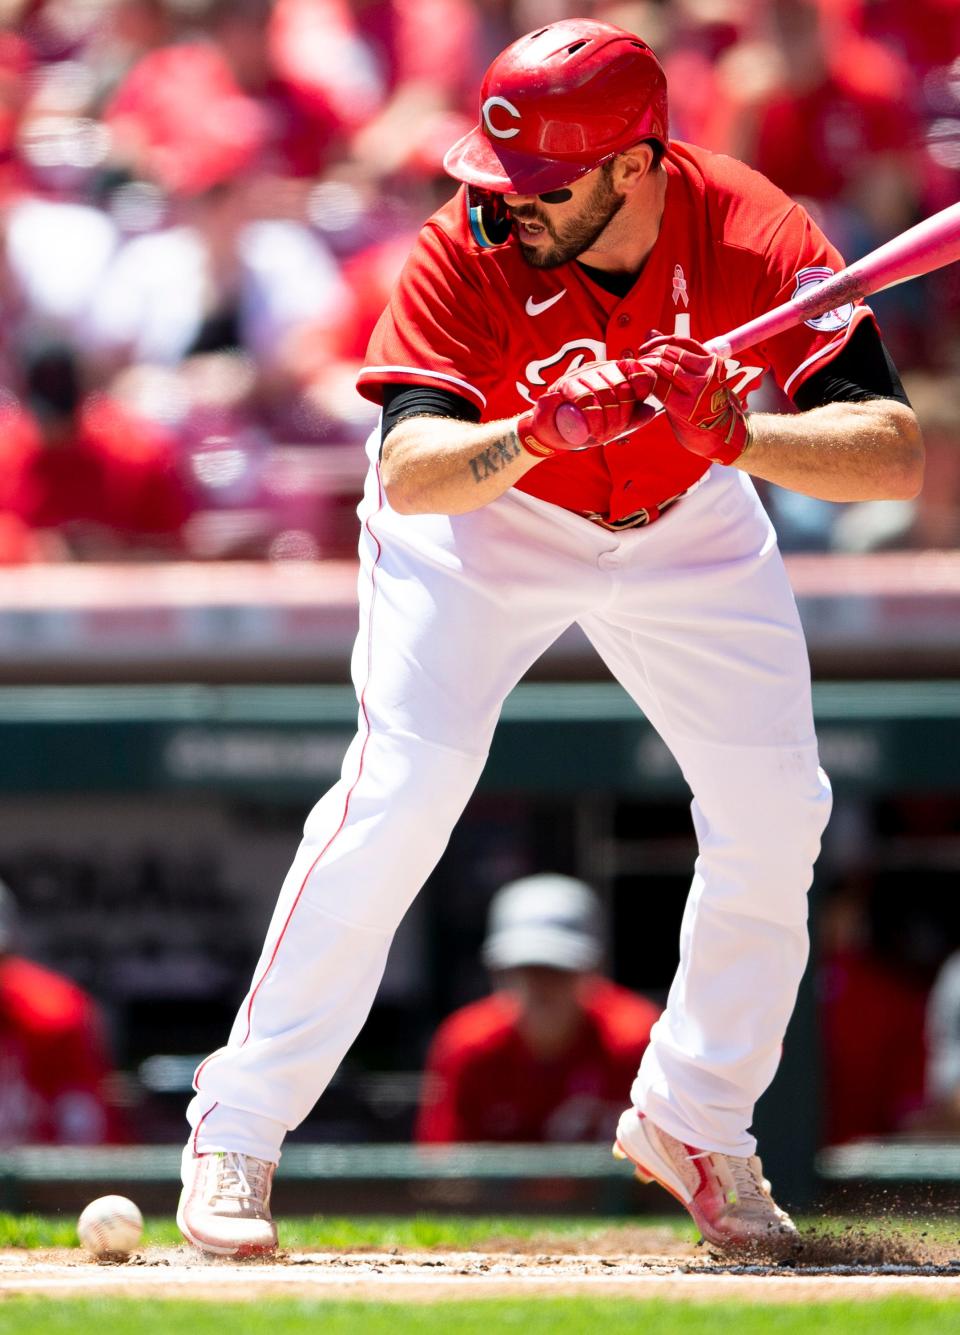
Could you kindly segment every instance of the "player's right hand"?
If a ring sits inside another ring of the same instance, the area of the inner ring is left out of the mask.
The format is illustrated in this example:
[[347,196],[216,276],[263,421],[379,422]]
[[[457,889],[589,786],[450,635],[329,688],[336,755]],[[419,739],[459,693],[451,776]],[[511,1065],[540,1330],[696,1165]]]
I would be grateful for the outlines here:
[[655,333],[638,351],[643,365],[653,373],[656,397],[662,404],[671,429],[682,446],[705,458],[726,465],[734,463],[750,445],[752,436],[748,413],[733,387],[735,378],[723,360],[697,340]]
[[539,457],[606,444],[645,425],[655,413],[655,408],[644,401],[653,388],[655,375],[634,359],[592,363],[561,377],[544,392],[533,407],[518,418],[517,431],[521,445],[528,452]]

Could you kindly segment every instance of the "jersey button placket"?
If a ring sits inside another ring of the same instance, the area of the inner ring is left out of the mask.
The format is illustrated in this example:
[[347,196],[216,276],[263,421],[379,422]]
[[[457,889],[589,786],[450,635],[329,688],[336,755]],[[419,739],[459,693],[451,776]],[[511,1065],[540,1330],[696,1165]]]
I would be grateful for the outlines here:
[[[630,314],[626,312],[621,312],[616,318],[616,324],[618,328],[624,331],[628,329],[632,322],[632,318]],[[619,352],[619,359],[632,359],[636,355],[634,349],[630,347],[622,347]]]

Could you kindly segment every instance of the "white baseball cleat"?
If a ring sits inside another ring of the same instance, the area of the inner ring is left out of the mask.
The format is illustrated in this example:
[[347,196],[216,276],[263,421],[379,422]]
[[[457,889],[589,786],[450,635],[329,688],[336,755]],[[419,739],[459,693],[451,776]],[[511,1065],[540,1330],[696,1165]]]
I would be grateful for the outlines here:
[[217,1152],[193,1155],[188,1146],[184,1153],[182,1165],[183,1187],[177,1214],[177,1224],[185,1238],[205,1253],[238,1258],[269,1254],[276,1250],[278,1241],[277,1230],[270,1213],[270,1194],[276,1165],[241,1153]]
[[633,1107],[622,1114],[613,1151],[616,1158],[629,1159],[635,1165],[637,1178],[644,1182],[656,1181],[684,1204],[707,1242],[727,1251],[782,1249],[798,1237],[797,1229],[787,1214],[774,1203],[759,1157],[741,1157],[697,1149],[669,1135]]

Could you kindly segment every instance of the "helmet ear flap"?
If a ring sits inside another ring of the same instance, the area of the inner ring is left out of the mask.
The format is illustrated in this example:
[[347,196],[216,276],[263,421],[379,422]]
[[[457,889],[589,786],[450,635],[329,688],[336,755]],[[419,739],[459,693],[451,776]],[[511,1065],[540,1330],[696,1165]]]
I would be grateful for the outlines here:
[[512,230],[511,218],[502,194],[469,185],[466,191],[466,203],[468,220],[473,238],[482,248],[492,248],[502,245],[509,240]]

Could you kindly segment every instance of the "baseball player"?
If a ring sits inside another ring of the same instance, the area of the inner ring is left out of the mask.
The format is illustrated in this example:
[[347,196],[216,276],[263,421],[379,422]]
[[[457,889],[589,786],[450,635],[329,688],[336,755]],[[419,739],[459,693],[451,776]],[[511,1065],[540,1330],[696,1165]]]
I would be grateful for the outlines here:
[[[352,660],[360,723],[338,783],[313,809],[272,919],[260,964],[226,1045],[198,1067],[178,1222],[202,1250],[238,1256],[276,1247],[269,1192],[285,1133],[305,1118],[368,1016],[396,925],[434,866],[480,775],[503,700],[537,657],[575,621],[669,746],[690,785],[699,851],[681,933],[679,969],[616,1131],[617,1151],[683,1201],[708,1241],[726,1249],[789,1238],[795,1229],[771,1197],[749,1129],[755,1101],[773,1077],[808,951],[806,896],[831,800],[814,737],[807,652],[774,534],[750,475],[829,500],[913,497],[921,484],[923,441],[867,306],[845,306],[724,363],[701,342],[766,310],[843,263],[805,211],[745,165],[669,139],[663,69],[642,40],[606,23],[566,19],[519,39],[494,60],[482,81],[480,123],[447,153],[445,168],[464,185],[423,227],[371,342],[359,390],[383,406],[361,512],[360,631]],[[748,397],[768,373],[794,401],[797,414],[749,413]],[[557,428],[557,410],[583,425],[576,449]]]

